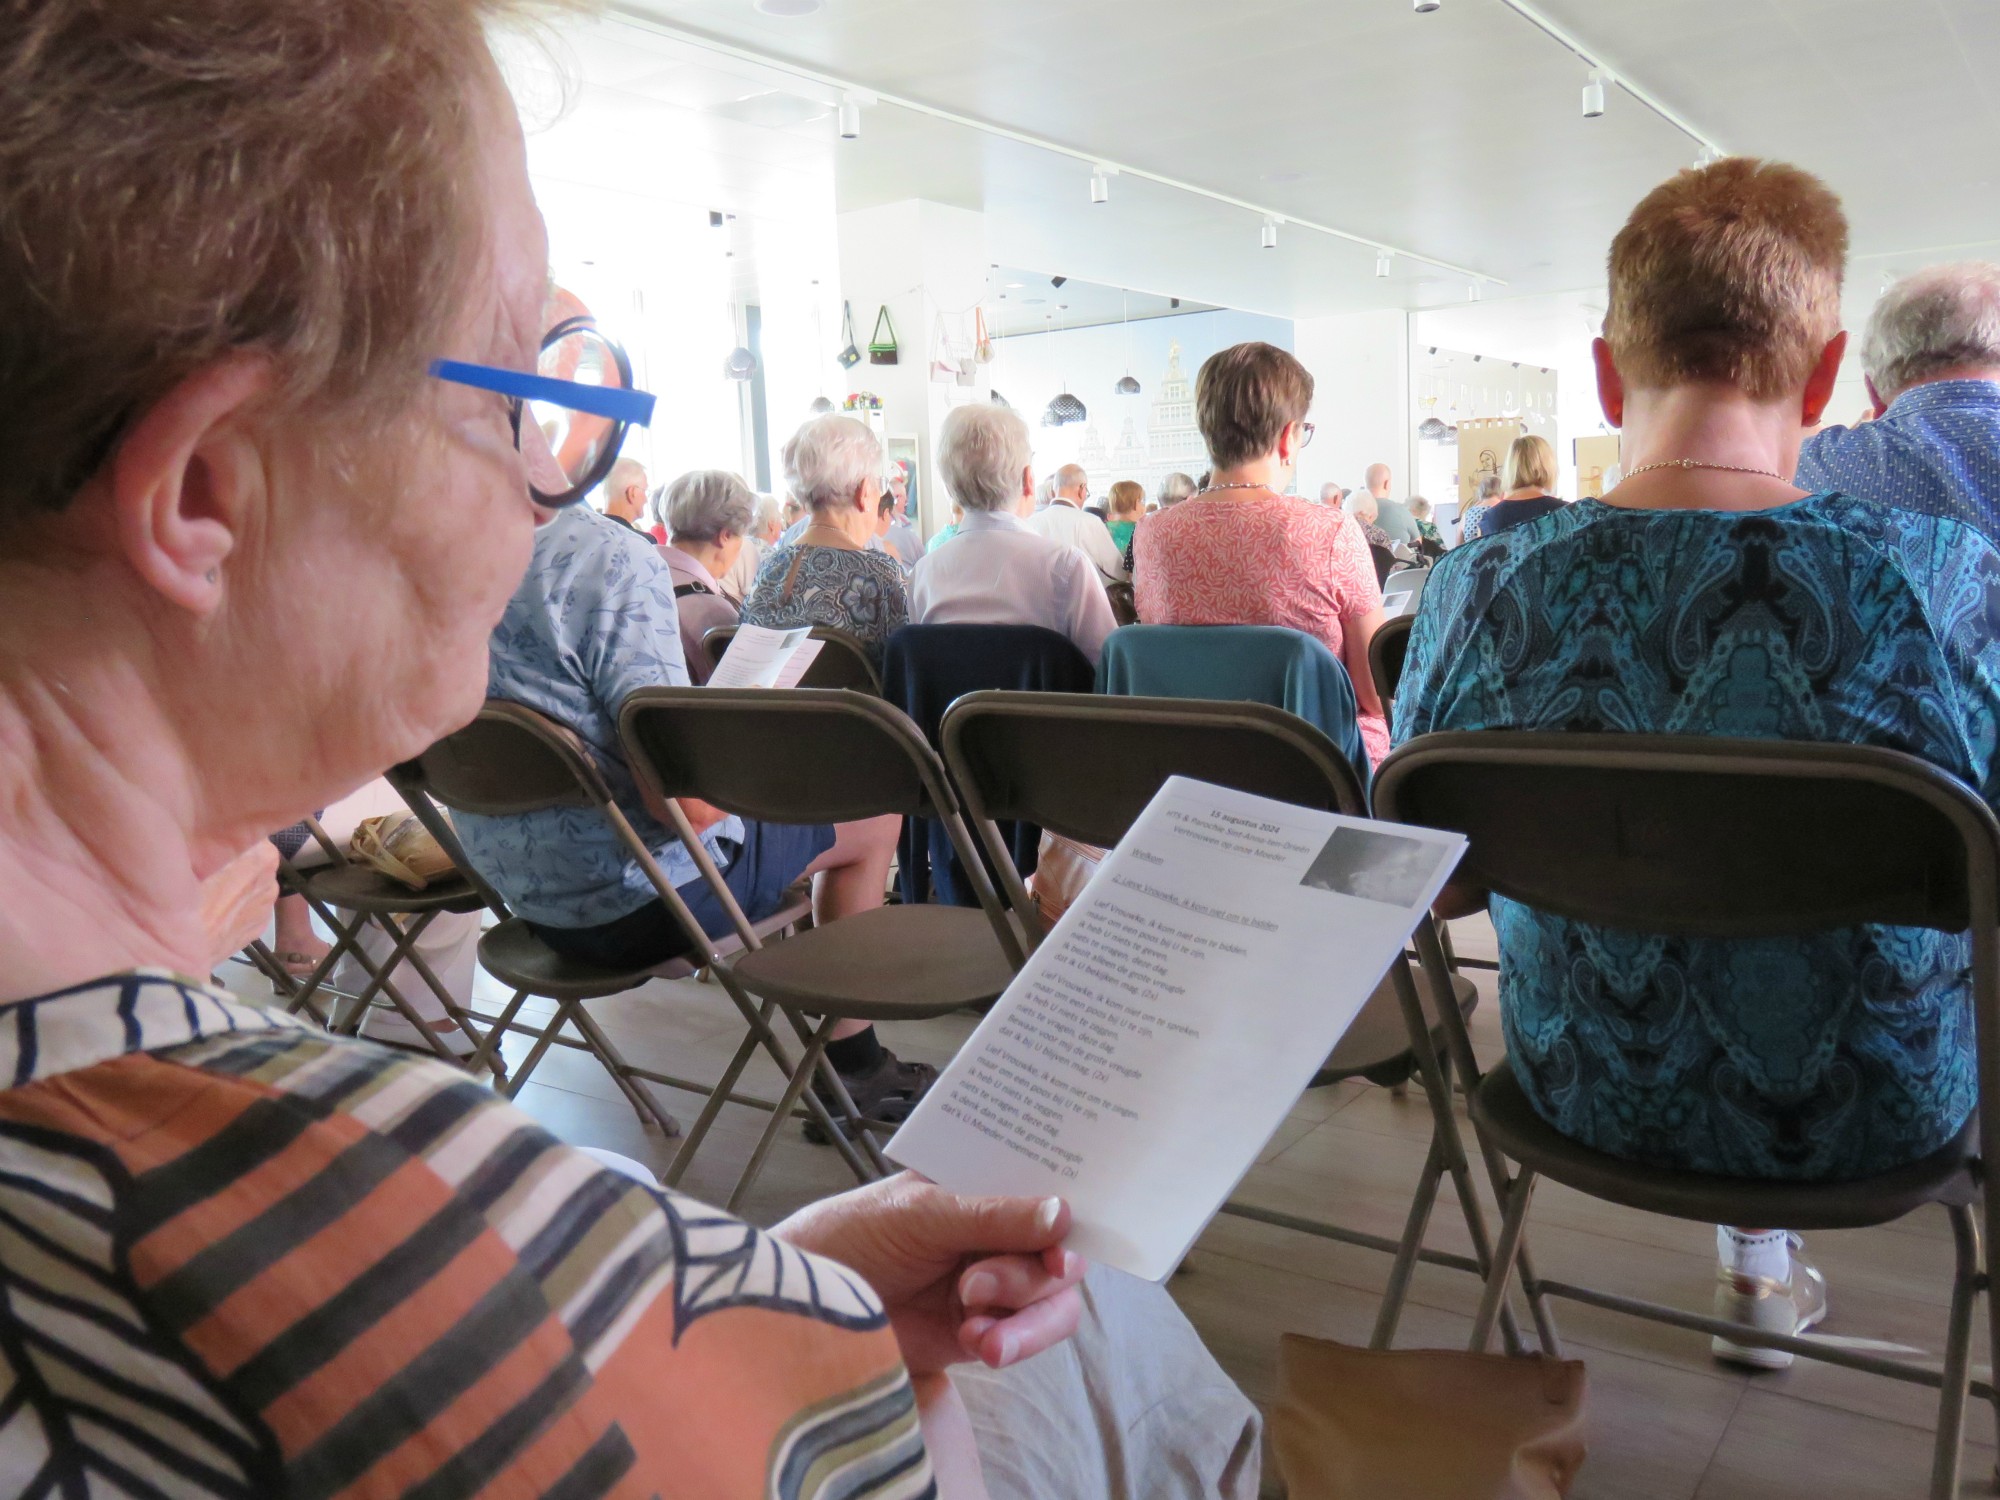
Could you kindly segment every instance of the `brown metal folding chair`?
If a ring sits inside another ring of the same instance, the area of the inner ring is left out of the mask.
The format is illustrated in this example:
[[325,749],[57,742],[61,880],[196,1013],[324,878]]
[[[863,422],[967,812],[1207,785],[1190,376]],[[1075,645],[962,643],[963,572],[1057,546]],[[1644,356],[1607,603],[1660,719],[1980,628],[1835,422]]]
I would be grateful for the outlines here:
[[[439,915],[472,913],[484,905],[480,893],[461,871],[430,881],[423,890],[415,890],[346,855],[315,818],[307,818],[306,828],[328,862],[307,866],[284,860],[278,873],[282,891],[301,895],[333,934],[334,944],[308,977],[280,995],[290,1013],[305,1012],[325,1028],[349,1034],[357,1033],[369,1007],[380,995],[427,1040],[437,1058],[455,1066],[462,1062],[428,1025],[394,981],[396,970],[406,967],[417,975],[475,1044],[480,1040],[471,1018],[414,945]],[[350,956],[368,980],[360,992],[350,996],[332,990],[328,981],[342,958]],[[393,947],[385,961],[378,964],[361,946],[362,935],[371,925],[389,935]],[[322,989],[337,995],[340,1002],[329,1016],[316,1001]],[[473,1065],[498,1066],[482,1051]]]
[[[769,1007],[761,1010],[726,980],[723,987],[746,1020],[747,1033],[723,1079],[711,1085],[630,1064],[589,1011],[588,1002],[633,990],[656,978],[684,978],[809,917],[811,900],[803,896],[767,919],[718,940],[703,929],[618,805],[590,753],[570,730],[523,706],[492,699],[475,721],[392,773],[390,779],[463,862],[456,838],[430,802],[467,814],[506,817],[565,806],[592,809],[608,821],[690,943],[688,956],[637,970],[608,969],[561,956],[508,910],[501,895],[481,880],[489,905],[502,920],[482,936],[478,950],[482,967],[514,991],[500,1015],[474,1014],[490,1028],[478,1056],[492,1056],[509,1031],[534,1037],[534,1046],[508,1078],[506,1093],[516,1095],[553,1044],[586,1051],[594,1055],[639,1114],[671,1137],[680,1134],[679,1122],[652,1096],[650,1084],[706,1095],[709,1101],[663,1175],[670,1187],[683,1178],[724,1101],[772,1111],[781,1123],[798,1101],[780,1104],[732,1092],[743,1067],[760,1046],[787,1075],[794,1060],[770,1025]],[[875,1175],[866,1159],[847,1145],[820,1099],[808,1097],[805,1114],[831,1133],[860,1181]],[[560,1014],[539,1029],[521,1024],[518,1013],[531,995],[554,1000]],[[739,1200],[755,1173],[747,1171],[731,1201]]]
[[1969,933],[1973,958],[1970,985],[1978,1041],[1981,1108],[1959,1138],[1926,1159],[1858,1181],[1821,1183],[1740,1179],[1641,1166],[1575,1143],[1541,1120],[1505,1060],[1480,1080],[1463,1026],[1446,1027],[1471,1092],[1471,1119],[1485,1147],[1521,1165],[1502,1190],[1503,1228],[1472,1338],[1483,1349],[1515,1264],[1535,1186],[1544,1177],[1608,1202],[1697,1222],[1813,1229],[1881,1226],[1930,1203],[1944,1207],[1952,1228],[1957,1261],[1942,1369],[1803,1337],[1767,1333],[1703,1314],[1519,1273],[1532,1297],[1560,1296],[1674,1326],[1941,1390],[1930,1496],[1957,1496],[1967,1392],[2000,1405],[1992,1382],[1969,1379],[1974,1298],[1986,1289],[1990,1327],[2000,1348],[2000,1319],[1979,1245],[2000,1243],[1995,1198],[1980,1191],[1984,1161],[2000,1159],[2000,824],[1975,794],[1931,763],[1875,747],[1681,736],[1490,732],[1426,734],[1401,747],[1376,773],[1375,803],[1383,818],[1465,833],[1471,843],[1457,878],[1547,913],[1616,929],[1722,939],[1783,936],[1871,923]]
[[1387,708],[1393,703],[1407,656],[1409,639],[1415,620],[1414,610],[1386,620],[1377,630],[1368,645],[1368,661],[1371,677],[1381,703]]
[[[813,626],[809,638],[825,643],[808,667],[797,686],[819,689],[849,689],[881,696],[881,679],[865,644],[851,632],[828,626]],[[714,661],[719,662],[740,627],[724,625],[712,628],[703,635],[702,642]]]
[[[740,1187],[760,1168],[786,1112],[802,1094],[815,1068],[837,1086],[838,1076],[824,1061],[824,1047],[840,1020],[895,1021],[935,1017],[997,998],[1021,960],[1020,940],[983,872],[941,764],[909,717],[879,698],[850,690],[659,688],[634,691],[620,707],[621,740],[634,773],[662,799],[695,798],[746,818],[773,823],[835,823],[889,814],[937,818],[944,824],[981,906],[894,905],[860,912],[767,947],[754,941],[740,908],[684,821],[679,831],[744,942],[745,951],[717,967],[718,979],[781,1008],[808,1042]],[[888,1122],[869,1122],[855,1133],[873,1164],[887,1169],[870,1129]]]
[[[1169,777],[1181,775],[1296,805],[1367,818],[1367,801],[1353,768],[1320,729],[1276,707],[1257,703],[992,691],[967,694],[947,712],[942,731],[945,759],[972,826],[991,849],[999,837],[998,822],[1017,818],[1091,845],[1115,846]],[[1417,1260],[1485,1276],[1490,1263],[1489,1240],[1453,1108],[1440,1007],[1460,1026],[1477,1001],[1475,989],[1440,963],[1419,968],[1400,956],[1315,1079],[1315,1085],[1350,1078],[1406,1077],[1412,1069],[1421,1079],[1433,1116],[1433,1141],[1399,1240],[1232,1201],[1222,1212],[1388,1253],[1395,1256],[1372,1346],[1389,1347]],[[1457,1194],[1476,1253],[1470,1258],[1422,1247],[1438,1188],[1448,1176]],[[1039,940],[1036,908],[1010,860],[1000,860],[1000,879],[1020,922]],[[1517,1340],[1508,1312],[1510,1345]]]

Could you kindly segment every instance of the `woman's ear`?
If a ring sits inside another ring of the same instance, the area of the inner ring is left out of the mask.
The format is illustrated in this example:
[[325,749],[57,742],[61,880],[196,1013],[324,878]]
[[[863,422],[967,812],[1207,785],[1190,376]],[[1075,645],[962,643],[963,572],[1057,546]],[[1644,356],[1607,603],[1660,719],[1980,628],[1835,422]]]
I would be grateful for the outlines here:
[[1609,424],[1616,429],[1622,427],[1625,398],[1622,377],[1616,367],[1608,341],[1599,336],[1592,342],[1592,352],[1596,373],[1601,410]]
[[108,471],[116,534],[126,562],[165,599],[197,615],[207,615],[221,602],[223,565],[268,495],[264,459],[244,415],[271,385],[271,367],[265,359],[244,355],[215,362],[186,378],[141,413],[118,445]]
[[1801,407],[1802,424],[1807,430],[1818,426],[1832,397],[1849,336],[1842,330],[1826,345],[1807,380]]

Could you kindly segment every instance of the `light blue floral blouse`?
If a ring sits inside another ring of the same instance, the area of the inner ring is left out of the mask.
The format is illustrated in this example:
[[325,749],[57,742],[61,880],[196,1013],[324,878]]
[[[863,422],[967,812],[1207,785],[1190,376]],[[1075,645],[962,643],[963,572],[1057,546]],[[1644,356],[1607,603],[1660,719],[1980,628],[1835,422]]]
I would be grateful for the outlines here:
[[[1925,757],[2000,804],[1995,742],[2000,716],[2000,553],[1971,526],[1823,493],[1779,509],[1750,513],[1621,510],[1591,499],[1452,551],[1437,564],[1422,600],[1396,705],[1396,742],[1435,730],[1516,729],[1693,733],[1879,745]],[[1495,897],[1502,1017],[1510,1057],[1535,1108],[1563,1134],[1612,1154],[1650,1164],[1773,1179],[1838,1180],[1880,1171],[1927,1154],[1955,1135],[1976,1103],[1974,1029],[1965,986],[1969,946],[1959,936],[1875,925],[1770,941],[1685,940],[1574,923]]]
[[[531,564],[489,642],[489,695],[536,709],[579,734],[605,776],[615,799],[676,887],[699,879],[699,873],[675,834],[649,815],[620,751],[616,713],[625,696],[640,687],[689,685],[673,594],[673,580],[660,549],[648,538],[577,504],[537,530]],[[515,817],[454,816],[455,827],[471,861],[520,917],[549,926],[576,929],[611,922],[655,898],[653,887],[601,814],[590,808],[561,808]],[[723,868],[731,861],[717,841],[743,842],[743,824],[733,816],[704,832],[703,841]]]
[[844,629],[862,640],[879,670],[888,636],[909,621],[907,598],[899,565],[885,553],[796,544],[778,545],[760,567],[741,614],[744,623],[773,628],[821,625]]

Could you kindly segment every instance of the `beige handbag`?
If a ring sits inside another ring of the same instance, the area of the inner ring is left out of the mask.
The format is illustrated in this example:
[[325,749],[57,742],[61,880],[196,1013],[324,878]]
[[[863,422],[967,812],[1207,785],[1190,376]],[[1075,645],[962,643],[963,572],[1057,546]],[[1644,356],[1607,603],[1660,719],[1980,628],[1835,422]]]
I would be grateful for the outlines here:
[[1440,1350],[1367,1350],[1288,1333],[1280,1341],[1277,1397],[1269,1412],[1270,1439],[1291,1500],[1557,1500],[1567,1494],[1585,1457],[1585,1369],[1581,1362]]
[[364,819],[355,829],[348,851],[353,858],[415,890],[424,890],[431,881],[454,871],[455,865],[434,836],[407,810]]
[[1035,872],[1028,878],[1027,887],[1045,926],[1051,929],[1078,897],[1108,851],[1044,831],[1041,836]]

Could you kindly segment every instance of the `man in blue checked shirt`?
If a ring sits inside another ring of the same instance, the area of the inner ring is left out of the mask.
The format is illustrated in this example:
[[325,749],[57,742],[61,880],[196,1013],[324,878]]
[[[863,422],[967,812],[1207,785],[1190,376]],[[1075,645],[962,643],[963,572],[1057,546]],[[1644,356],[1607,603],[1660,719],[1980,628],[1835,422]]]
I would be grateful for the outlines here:
[[1875,419],[1852,428],[1830,426],[1809,439],[1802,448],[1795,483],[1810,492],[1839,491],[1896,508],[1956,519],[2000,541],[2000,265],[1969,262],[1929,268],[1904,279],[1885,292],[1870,318],[1860,353]]

